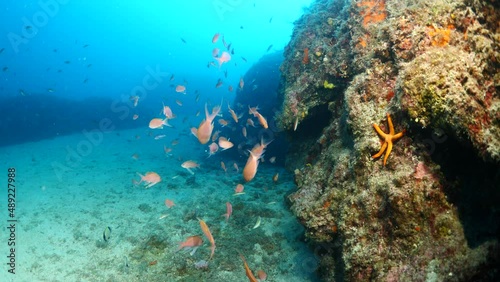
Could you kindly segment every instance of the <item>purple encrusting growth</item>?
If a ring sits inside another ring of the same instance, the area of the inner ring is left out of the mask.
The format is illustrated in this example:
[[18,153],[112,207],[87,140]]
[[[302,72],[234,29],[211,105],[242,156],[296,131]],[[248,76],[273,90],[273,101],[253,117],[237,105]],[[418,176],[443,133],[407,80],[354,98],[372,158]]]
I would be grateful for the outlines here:
[[[493,1],[367,1],[336,1],[318,0],[307,14],[297,21],[291,43],[286,47],[281,91],[282,109],[275,117],[281,127],[289,133],[292,145],[287,161],[288,168],[294,170],[298,190],[289,196],[292,210],[306,228],[306,234],[322,251],[320,272],[325,281],[461,281],[498,279],[499,253],[499,219],[500,105],[498,94],[500,82],[499,12],[494,8]],[[396,143],[384,167],[381,158],[373,160],[371,156],[380,150],[381,141],[371,124],[378,124],[388,133],[386,113],[391,115],[396,132],[407,131]]]

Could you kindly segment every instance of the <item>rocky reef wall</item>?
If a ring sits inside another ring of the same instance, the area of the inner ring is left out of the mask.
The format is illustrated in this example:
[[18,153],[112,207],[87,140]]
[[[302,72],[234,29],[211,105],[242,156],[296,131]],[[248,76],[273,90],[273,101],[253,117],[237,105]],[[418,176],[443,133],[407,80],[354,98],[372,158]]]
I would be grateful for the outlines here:
[[292,141],[292,149],[288,156],[287,166],[294,171],[298,190],[288,197],[292,210],[306,228],[310,243],[321,247],[321,274],[325,281],[492,281],[499,278],[500,196],[500,44],[500,13],[495,9],[496,1],[453,1],[437,0],[370,1],[318,0],[296,24],[293,36],[285,51],[285,60],[281,67],[283,75],[279,96],[283,106],[275,117],[279,126],[286,131]]

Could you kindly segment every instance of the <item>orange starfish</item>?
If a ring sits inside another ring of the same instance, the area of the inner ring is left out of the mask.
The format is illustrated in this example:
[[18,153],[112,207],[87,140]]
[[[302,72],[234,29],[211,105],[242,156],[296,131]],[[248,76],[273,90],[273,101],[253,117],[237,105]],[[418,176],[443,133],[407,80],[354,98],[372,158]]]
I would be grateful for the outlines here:
[[381,156],[384,152],[385,150],[385,156],[383,161],[384,167],[386,164],[386,160],[387,162],[388,157],[392,150],[393,142],[397,140],[403,136],[404,132],[404,129],[403,131],[396,134],[395,135],[394,128],[390,115],[387,112],[387,118],[389,129],[389,133],[386,133],[382,131],[378,125],[374,123],[373,126],[382,139],[384,139],[384,142],[380,150],[377,154],[373,155],[372,158],[377,158]]

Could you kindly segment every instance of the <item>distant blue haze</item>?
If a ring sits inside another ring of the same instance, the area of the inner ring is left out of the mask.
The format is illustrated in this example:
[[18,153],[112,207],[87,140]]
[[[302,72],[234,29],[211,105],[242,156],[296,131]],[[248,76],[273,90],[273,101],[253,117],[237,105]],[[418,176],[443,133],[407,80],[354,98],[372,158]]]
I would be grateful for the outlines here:
[[[135,1],[111,0],[107,1],[57,0],[23,1],[6,0],[0,9],[0,51],[0,99],[3,116],[0,120],[0,133],[10,135],[12,144],[16,135],[13,129],[30,130],[30,135],[36,135],[36,130],[44,130],[44,126],[56,126],[53,131],[60,132],[56,124],[43,124],[44,109],[36,106],[44,103],[45,110],[60,111],[60,118],[66,117],[74,124],[74,117],[69,117],[74,111],[72,107],[60,108],[50,104],[64,105],[72,102],[51,101],[52,97],[80,101],[92,97],[93,104],[77,104],[72,106],[88,108],[79,112],[100,113],[102,109],[93,110],[92,106],[103,106],[114,101],[128,102],[127,98],[151,76],[151,70],[158,70],[164,74],[160,82],[150,89],[145,100],[140,101],[140,105],[161,105],[162,101],[174,103],[174,85],[187,83],[187,94],[184,98],[184,114],[194,112],[194,90],[201,92],[201,103],[208,101],[218,104],[221,99],[230,100],[234,99],[235,92],[229,94],[227,87],[230,83],[235,89],[239,79],[272,46],[269,52],[283,49],[288,44],[293,28],[293,24],[310,4],[311,0],[277,1],[255,0],[218,0],[202,1],[198,0],[174,1],[161,0]],[[222,37],[235,49],[231,61],[220,68],[206,66],[212,59],[212,49],[216,46],[224,50],[221,41]],[[15,122],[29,123],[41,115],[42,119],[33,128],[13,126]],[[218,43],[212,44],[211,39],[216,32],[222,34]],[[215,89],[218,78],[223,78],[226,86]],[[45,103],[27,97],[42,95]],[[87,116],[78,116],[79,120],[86,120]],[[69,123],[63,127],[79,126]],[[172,74],[176,77],[172,82],[169,78]],[[223,77],[227,69],[228,78]]]

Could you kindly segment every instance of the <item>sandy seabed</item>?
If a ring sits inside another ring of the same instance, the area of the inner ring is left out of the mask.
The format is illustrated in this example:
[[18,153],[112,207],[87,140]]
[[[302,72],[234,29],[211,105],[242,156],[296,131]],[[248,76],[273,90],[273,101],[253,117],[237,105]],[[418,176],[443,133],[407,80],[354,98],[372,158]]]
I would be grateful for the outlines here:
[[[110,132],[88,138],[83,133],[53,139],[0,148],[3,188],[0,217],[3,228],[0,240],[1,273],[2,281],[248,281],[239,253],[243,254],[254,274],[261,268],[267,273],[267,281],[316,281],[317,256],[304,244],[303,229],[287,208],[285,202],[286,194],[295,188],[292,175],[277,165],[262,163],[255,179],[248,183],[243,183],[241,172],[237,173],[232,165],[235,161],[242,169],[247,158],[242,155],[237,159],[226,158],[222,152],[207,159],[204,147],[192,136],[174,128],[163,129],[166,138],[156,140],[143,129]],[[8,170],[15,167],[16,202],[15,213],[15,274],[9,273],[9,213],[7,206]],[[193,235],[203,236],[204,243],[193,256],[183,250],[177,251],[180,242]],[[148,189],[141,185],[134,185],[132,180],[149,171],[155,171],[162,177],[162,181]],[[217,246],[213,258],[209,260],[211,246],[201,230],[198,218],[203,219],[211,230]],[[192,175],[180,166],[183,160],[197,160],[202,166]],[[233,213],[227,224],[223,215],[226,211],[226,201],[232,203]],[[245,185],[244,195],[234,196],[234,188],[239,182]],[[208,268],[195,268],[195,262],[209,259]],[[103,232],[107,227],[111,227],[110,240],[103,240]],[[169,209],[164,203],[165,199],[171,199],[176,205]],[[227,172],[222,171],[220,161],[226,162]],[[272,179],[277,172],[280,176],[276,184]],[[165,146],[173,149],[167,154],[163,151]],[[260,217],[260,227],[253,228]],[[172,145],[174,139],[178,144]]]

